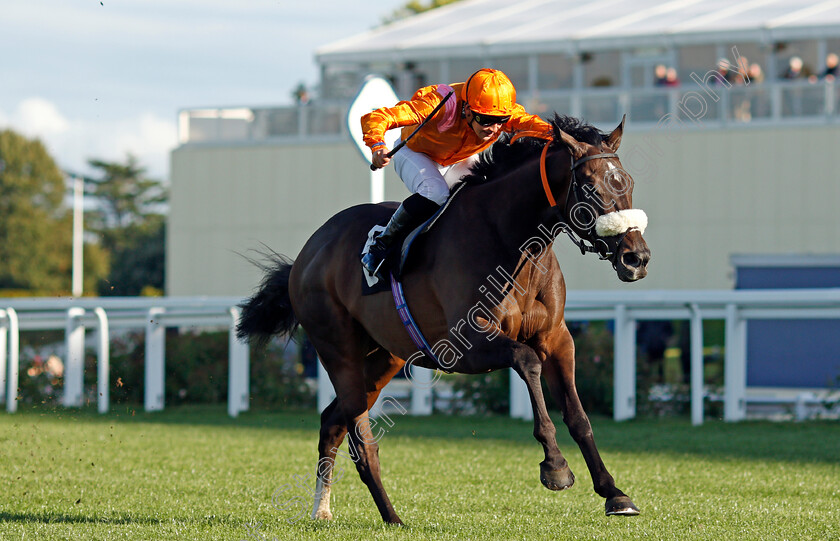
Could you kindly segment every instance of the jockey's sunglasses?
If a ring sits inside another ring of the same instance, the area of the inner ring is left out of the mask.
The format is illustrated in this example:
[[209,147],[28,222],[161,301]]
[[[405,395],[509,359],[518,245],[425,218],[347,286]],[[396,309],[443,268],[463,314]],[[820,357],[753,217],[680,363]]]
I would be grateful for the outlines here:
[[474,120],[480,125],[486,127],[498,124],[504,124],[510,120],[510,115],[506,116],[495,116],[477,113],[478,112],[473,111]]

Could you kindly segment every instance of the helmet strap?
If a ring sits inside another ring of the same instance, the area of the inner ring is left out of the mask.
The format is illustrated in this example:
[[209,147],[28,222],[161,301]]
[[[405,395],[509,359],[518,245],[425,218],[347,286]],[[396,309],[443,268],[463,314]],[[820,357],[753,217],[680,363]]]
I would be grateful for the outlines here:
[[[466,103],[462,105],[462,110],[461,114],[462,118],[466,118],[467,116],[467,110],[468,106]],[[473,109],[469,109],[472,113],[472,117],[473,118],[468,121],[468,126],[472,127],[473,122],[475,122],[475,113],[471,110]]]

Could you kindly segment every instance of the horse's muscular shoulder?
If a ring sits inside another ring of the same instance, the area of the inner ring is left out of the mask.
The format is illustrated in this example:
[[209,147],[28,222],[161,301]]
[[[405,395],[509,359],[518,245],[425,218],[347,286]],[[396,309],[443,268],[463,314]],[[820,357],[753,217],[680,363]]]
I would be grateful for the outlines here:
[[548,310],[544,304],[538,300],[534,300],[526,311],[522,313],[521,324],[518,338],[522,340],[527,340],[534,336],[539,331],[544,330],[549,320],[549,314]]

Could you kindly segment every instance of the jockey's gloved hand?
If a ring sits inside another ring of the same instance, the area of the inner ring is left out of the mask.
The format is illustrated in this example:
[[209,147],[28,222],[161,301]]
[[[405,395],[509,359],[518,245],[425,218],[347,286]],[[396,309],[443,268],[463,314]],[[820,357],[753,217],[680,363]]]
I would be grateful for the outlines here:
[[372,155],[372,163],[375,167],[379,168],[383,168],[389,163],[391,158],[387,156],[389,150],[386,145],[380,145],[371,149]]

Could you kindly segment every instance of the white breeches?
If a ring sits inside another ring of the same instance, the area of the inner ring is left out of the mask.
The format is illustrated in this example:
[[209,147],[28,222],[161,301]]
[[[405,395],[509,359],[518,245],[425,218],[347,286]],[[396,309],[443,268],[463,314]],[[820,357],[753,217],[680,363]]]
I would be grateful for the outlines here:
[[[411,193],[416,193],[441,205],[447,200],[451,188],[460,181],[463,176],[467,175],[472,164],[478,160],[478,153],[460,162],[447,166],[440,165],[424,154],[413,151],[406,146],[397,152],[392,159],[394,163],[395,170]],[[399,138],[394,145],[400,144]]]

